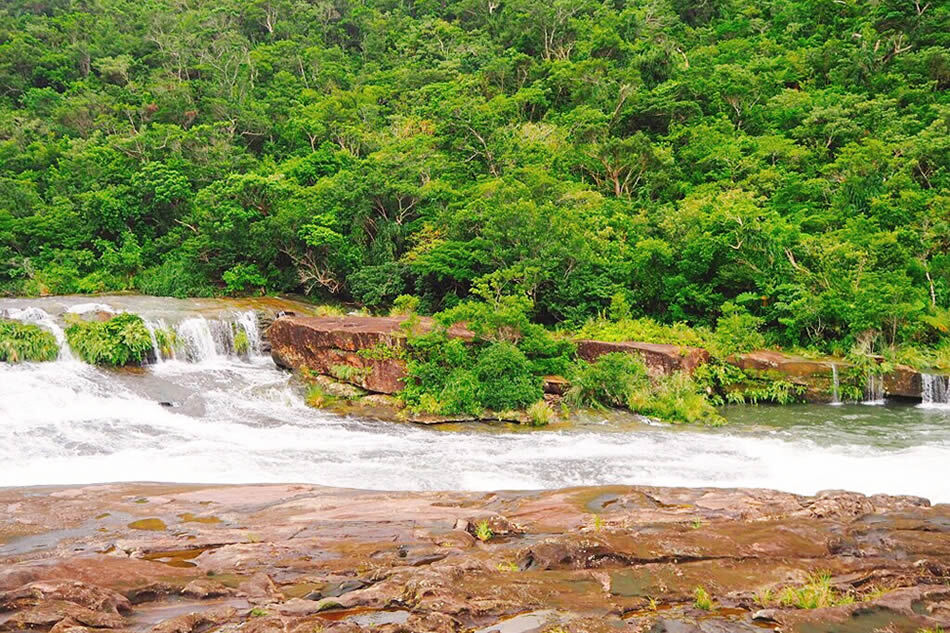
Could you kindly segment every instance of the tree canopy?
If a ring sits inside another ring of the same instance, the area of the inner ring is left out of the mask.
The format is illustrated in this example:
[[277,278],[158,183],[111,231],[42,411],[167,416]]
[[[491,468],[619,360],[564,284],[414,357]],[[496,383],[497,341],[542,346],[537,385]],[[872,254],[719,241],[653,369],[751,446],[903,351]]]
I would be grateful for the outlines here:
[[642,0],[33,0],[0,7],[0,293],[35,294],[128,290],[180,296],[268,291],[332,296],[382,310],[401,294],[414,294],[429,312],[451,308],[485,286],[529,299],[535,322],[577,324],[604,311],[619,294],[633,316],[708,325],[738,309],[757,318],[775,343],[818,346],[875,335],[887,343],[932,342],[950,327],[950,82],[950,4],[920,0]]

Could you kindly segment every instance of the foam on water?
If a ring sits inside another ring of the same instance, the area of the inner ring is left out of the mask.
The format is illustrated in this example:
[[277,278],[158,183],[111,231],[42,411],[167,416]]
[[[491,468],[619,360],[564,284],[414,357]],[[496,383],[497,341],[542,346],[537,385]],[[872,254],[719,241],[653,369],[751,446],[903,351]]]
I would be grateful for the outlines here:
[[[0,486],[82,483],[137,480],[224,483],[265,482],[304,482],[358,488],[417,490],[448,489],[530,489],[617,483],[676,486],[767,487],[808,494],[830,488],[924,496],[950,503],[950,480],[939,475],[950,461],[950,415],[947,411],[907,407],[826,406],[734,408],[726,412],[734,423],[719,429],[641,423],[628,416],[596,416],[559,431],[476,425],[449,430],[344,417],[306,407],[300,386],[261,353],[261,338],[253,311],[227,310],[215,315],[166,313],[145,315],[152,331],[174,329],[182,351],[140,372],[105,370],[70,360],[38,364],[0,365]],[[61,327],[43,310],[18,315],[51,328]],[[237,330],[247,335],[249,353],[242,357],[234,353]],[[154,338],[156,356],[163,358]]]
[[[452,432],[408,425],[339,417],[307,407],[289,377],[262,359],[246,363],[234,358],[214,358],[198,364],[171,360],[151,368],[146,376],[101,370],[75,361],[0,367],[0,485],[33,485],[135,480],[214,482],[306,482],[371,489],[527,489],[614,483],[685,486],[754,486],[809,493],[832,487],[867,492],[911,493],[950,502],[950,482],[936,476],[950,459],[950,442],[945,434],[907,438],[896,445],[876,445],[865,436],[807,430],[737,425],[718,430],[664,426],[622,425],[597,419],[565,431],[502,431],[478,427]],[[157,400],[174,401],[174,408],[161,406]],[[824,411],[839,412],[847,407],[823,407]]]

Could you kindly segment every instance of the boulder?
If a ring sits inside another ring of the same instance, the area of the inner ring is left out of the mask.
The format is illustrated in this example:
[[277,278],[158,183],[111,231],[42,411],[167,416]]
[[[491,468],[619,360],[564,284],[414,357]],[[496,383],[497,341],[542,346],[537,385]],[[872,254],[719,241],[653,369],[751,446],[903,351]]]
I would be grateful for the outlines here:
[[[268,330],[268,337],[274,362],[279,366],[291,369],[308,369],[319,374],[328,375],[373,392],[388,394],[396,393],[403,388],[406,366],[403,356],[406,334],[403,327],[407,317],[364,317],[360,316],[316,317],[282,316],[274,321]],[[455,327],[449,330],[449,335],[471,340],[473,335],[463,328]],[[420,318],[416,325],[418,331],[428,331],[435,325],[431,319]]]
[[893,396],[911,398],[921,398],[922,390],[922,380],[920,372],[903,365],[897,365],[892,371],[884,375],[884,390],[886,395]]
[[579,357],[590,362],[594,361],[602,355],[614,352],[619,352],[638,355],[642,357],[651,375],[655,376],[668,375],[678,371],[685,371],[690,374],[700,365],[708,362],[710,356],[707,350],[701,348],[663,344],[635,342],[609,342],[589,340],[582,340],[577,342],[577,353]]

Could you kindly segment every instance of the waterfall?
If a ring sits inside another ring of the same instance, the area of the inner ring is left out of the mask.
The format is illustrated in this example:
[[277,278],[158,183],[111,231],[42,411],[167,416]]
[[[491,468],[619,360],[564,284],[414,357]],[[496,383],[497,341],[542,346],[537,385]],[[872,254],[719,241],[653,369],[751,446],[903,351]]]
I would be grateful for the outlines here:
[[[193,310],[180,316],[159,306],[154,310],[142,310],[140,315],[149,334],[151,346],[148,362],[161,363],[172,360],[196,363],[238,358],[249,360],[265,356],[266,346],[258,312],[251,310],[224,309],[205,316]],[[106,303],[89,302],[60,307],[51,311],[30,304],[0,309],[0,317],[37,325],[54,334],[59,347],[59,360],[74,360],[64,330],[69,319],[84,315],[105,317],[125,312],[125,306],[114,308]],[[139,313],[134,307],[130,312]]]
[[[167,325],[163,319],[153,320],[143,319],[150,336],[152,343],[154,357],[156,363],[160,363],[166,360],[162,346],[159,342],[159,331],[163,337],[169,331]],[[174,345],[167,345],[168,357],[169,360],[174,359]]]
[[261,355],[262,343],[257,313],[253,311],[248,311],[240,314],[237,319],[236,323],[244,332],[247,338],[248,346],[247,355],[252,356]]
[[41,327],[51,332],[56,339],[59,346],[59,360],[75,360],[67,343],[64,331],[56,322],[52,316],[42,309],[34,307],[28,307],[26,308],[13,308],[2,311],[2,316],[10,319],[33,324]]
[[[252,311],[240,313],[232,319],[207,319],[203,317],[193,317],[185,319],[173,327],[176,345],[183,354],[185,360],[192,362],[202,362],[230,356],[261,356],[262,338],[256,313]],[[243,335],[246,345],[239,343],[237,337]]]
[[872,405],[881,405],[885,404],[884,395],[883,376],[871,373],[873,374],[868,374],[865,389],[865,399],[863,404]]
[[929,408],[945,408],[950,407],[950,376],[921,373],[922,389],[922,399],[921,406]]
[[834,363],[831,363],[832,377],[833,382],[832,387],[833,387],[832,400],[831,405],[838,405],[842,404],[840,398],[840,389],[839,378],[838,374],[837,367]]
[[192,362],[198,362],[211,360],[220,356],[216,342],[215,336],[212,331],[211,322],[202,317],[187,318],[175,328],[186,359]]

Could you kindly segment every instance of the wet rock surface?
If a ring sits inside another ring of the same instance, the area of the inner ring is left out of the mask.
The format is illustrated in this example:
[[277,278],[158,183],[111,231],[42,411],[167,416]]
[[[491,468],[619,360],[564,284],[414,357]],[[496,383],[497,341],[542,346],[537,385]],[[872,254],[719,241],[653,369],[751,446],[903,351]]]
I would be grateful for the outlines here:
[[[252,633],[375,632],[486,633],[649,631],[724,633],[770,630],[803,633],[829,631],[910,633],[950,625],[950,505],[930,506],[926,499],[829,491],[810,497],[763,490],[690,489],[618,486],[537,492],[462,493],[399,493],[346,490],[299,485],[213,486],[113,484],[67,488],[8,489],[0,491],[0,631],[152,631],[170,633],[245,631]],[[820,571],[833,600],[817,608],[799,608],[788,595],[802,594]],[[165,529],[139,530],[128,526],[156,517]],[[696,599],[700,587],[710,595],[708,604]]]

